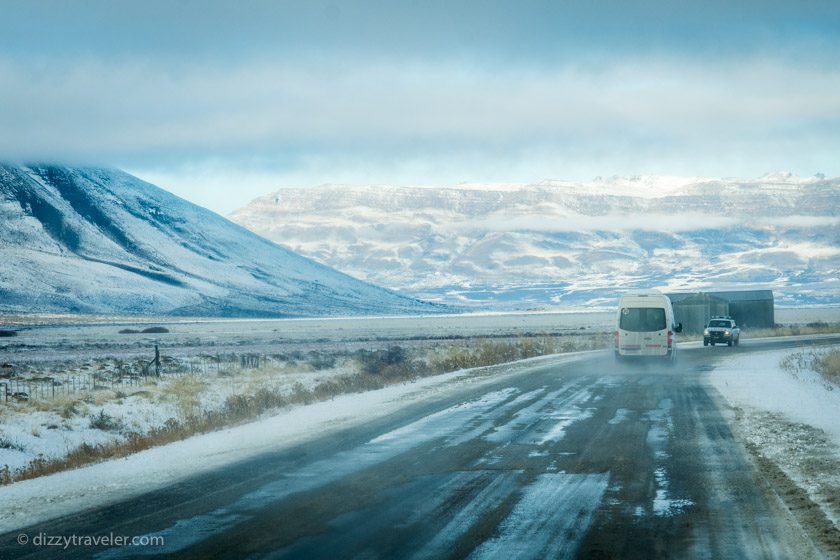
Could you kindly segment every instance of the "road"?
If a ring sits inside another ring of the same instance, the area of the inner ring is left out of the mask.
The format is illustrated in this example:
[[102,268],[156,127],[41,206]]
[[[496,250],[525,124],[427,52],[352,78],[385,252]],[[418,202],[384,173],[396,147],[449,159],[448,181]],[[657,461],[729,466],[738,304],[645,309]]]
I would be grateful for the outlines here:
[[[490,386],[469,389],[279,453],[269,454],[127,501],[0,536],[2,558],[126,558],[160,554],[190,558],[817,558],[821,555],[733,435],[715,393],[705,382],[706,373],[728,354],[749,352],[791,343],[750,344],[746,339],[740,348],[692,349],[683,351],[677,367],[642,364],[617,365],[602,353],[572,364],[539,366]],[[118,535],[162,537],[166,545],[105,548],[20,546],[13,542],[18,533],[52,535]]]

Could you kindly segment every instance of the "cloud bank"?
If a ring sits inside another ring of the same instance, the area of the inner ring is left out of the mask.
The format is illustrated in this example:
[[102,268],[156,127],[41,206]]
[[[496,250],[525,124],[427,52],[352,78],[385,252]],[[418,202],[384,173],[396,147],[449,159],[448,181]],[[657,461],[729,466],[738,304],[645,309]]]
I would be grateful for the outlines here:
[[[513,5],[502,0],[407,3],[369,1],[251,2],[241,7],[223,1],[118,3],[90,0],[83,9],[61,2],[13,2],[5,4],[0,52],[0,159],[106,164],[127,168],[145,177],[171,177],[174,183],[161,185],[222,211],[243,204],[242,176],[277,186],[334,183],[450,184],[462,181],[495,182],[642,174],[757,176],[772,168],[840,176],[840,57],[840,8],[830,1],[803,4],[707,2],[697,6],[666,1],[586,3],[529,0]],[[228,202],[206,196],[194,171],[213,168],[215,180],[233,182]]]
[[562,153],[607,153],[611,150],[655,151],[698,150],[720,154],[749,145],[751,152],[812,149],[825,142],[837,146],[840,114],[840,74],[764,61],[711,66],[662,60],[632,62],[599,69],[568,67],[545,70],[466,68],[456,65],[441,66],[355,63],[316,65],[290,65],[269,62],[223,67],[158,67],[153,64],[79,63],[61,67],[23,65],[0,60],[0,153],[26,158],[39,154],[73,157],[129,157],[139,153],[158,157],[174,152],[187,156],[210,153],[270,155],[280,150],[303,154],[327,151],[445,152],[450,150],[523,151],[552,148]]

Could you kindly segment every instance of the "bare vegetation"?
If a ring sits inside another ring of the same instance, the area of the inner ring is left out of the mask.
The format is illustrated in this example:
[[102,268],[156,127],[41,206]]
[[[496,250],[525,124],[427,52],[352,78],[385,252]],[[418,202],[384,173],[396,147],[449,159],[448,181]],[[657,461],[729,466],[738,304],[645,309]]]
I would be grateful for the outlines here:
[[108,414],[103,409],[96,415],[92,415],[90,418],[90,426],[92,429],[96,429],[104,431],[120,431],[122,428],[122,422],[118,419]]
[[820,374],[827,383],[827,388],[833,390],[835,386],[840,387],[840,350],[836,349],[827,350],[823,349],[810,349],[792,353],[785,357],[781,363],[782,367],[793,375],[798,376],[805,371],[814,371]]
[[835,349],[824,354],[816,359],[815,369],[828,381],[836,385],[840,386],[840,350]]
[[21,451],[23,451],[23,447],[16,443],[4,437],[5,438],[0,438],[0,449],[11,449]]
[[771,329],[759,329],[744,331],[752,338],[786,336],[793,336],[817,334],[827,334],[840,333],[840,323],[820,321],[816,321],[801,325],[787,325],[777,324]]
[[[537,356],[606,347],[609,341],[607,334],[551,336],[540,335],[511,338],[462,338],[430,341],[424,345],[409,347],[393,344],[380,349],[324,352],[296,352],[284,355],[228,357],[225,361],[208,357],[178,361],[168,359],[162,377],[144,377],[127,385],[99,373],[99,386],[84,385],[85,392],[63,394],[53,399],[35,399],[26,403],[8,403],[5,412],[30,410],[53,411],[66,423],[80,417],[88,419],[89,427],[107,432],[114,437],[104,443],[84,443],[61,458],[37,457],[25,467],[11,471],[0,467],[0,484],[29,479],[111,458],[119,457],[202,433],[257,419],[262,415],[287,407],[328,400],[342,394],[378,389],[393,384],[462,369],[481,367]],[[149,400],[155,407],[171,407],[173,415],[160,425],[142,430],[133,429],[129,418],[122,418],[98,408],[117,401],[127,405]],[[127,370],[125,363],[109,369],[117,380]],[[102,370],[101,365],[87,364],[85,368]]]

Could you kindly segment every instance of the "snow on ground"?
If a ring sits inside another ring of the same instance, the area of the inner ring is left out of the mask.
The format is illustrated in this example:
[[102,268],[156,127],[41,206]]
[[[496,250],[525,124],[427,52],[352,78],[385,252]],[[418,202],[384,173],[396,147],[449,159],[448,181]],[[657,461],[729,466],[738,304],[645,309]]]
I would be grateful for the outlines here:
[[127,457],[0,487],[0,502],[5,505],[0,511],[0,533],[43,522],[60,516],[138,495],[255,455],[288,447],[332,431],[360,424],[396,411],[412,403],[436,399],[467,384],[480,385],[518,374],[524,369],[543,362],[564,363],[574,361],[591,352],[579,352],[533,358],[510,364],[458,371],[372,391],[339,396],[331,400],[310,405],[284,409],[277,414],[258,421],[146,450]]
[[[261,387],[283,394],[291,394],[297,386],[308,391],[324,379],[355,373],[348,365],[314,371],[292,371],[278,367],[240,372],[230,377],[213,374],[182,376],[165,376],[161,379],[149,378],[140,385],[119,387],[125,396],[117,399],[110,390],[70,394],[58,399],[34,400],[24,403],[12,403],[0,408],[0,468],[7,466],[11,474],[38,459],[60,459],[84,443],[94,446],[124,439],[132,432],[143,434],[163,427],[171,420],[182,421],[184,417],[197,410],[212,411],[222,409],[230,396],[254,394]],[[105,426],[96,425],[96,418],[104,420]]]
[[[0,467],[7,466],[11,472],[28,465],[36,458],[61,458],[84,443],[94,446],[110,442],[119,436],[103,430],[91,428],[89,417],[62,418],[58,413],[50,411],[6,413],[2,418],[2,426],[0,430]],[[138,414],[138,419],[146,417]]]
[[813,426],[826,432],[835,444],[840,446],[840,387],[831,386],[817,372],[805,370],[792,374],[781,367],[782,359],[795,352],[790,350],[779,350],[738,356],[718,365],[711,375],[711,382],[732,406],[752,408],[781,414],[794,421]]
[[[806,368],[788,370],[781,366],[784,359],[803,350],[780,350],[737,356],[717,365],[710,375],[710,382],[736,410],[732,429],[753,453],[757,453],[773,463],[797,486],[805,491],[809,499],[818,505],[828,519],[840,528],[840,442],[840,386],[829,383],[816,372]],[[823,352],[840,346],[805,351]]]

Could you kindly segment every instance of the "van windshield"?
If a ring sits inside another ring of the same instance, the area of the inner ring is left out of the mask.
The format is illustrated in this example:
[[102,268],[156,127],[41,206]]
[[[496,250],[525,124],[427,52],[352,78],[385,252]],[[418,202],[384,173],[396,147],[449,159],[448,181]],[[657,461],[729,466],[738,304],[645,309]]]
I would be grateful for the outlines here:
[[621,309],[619,328],[623,330],[634,332],[641,332],[660,331],[666,329],[666,317],[664,308],[640,308],[633,307]]

